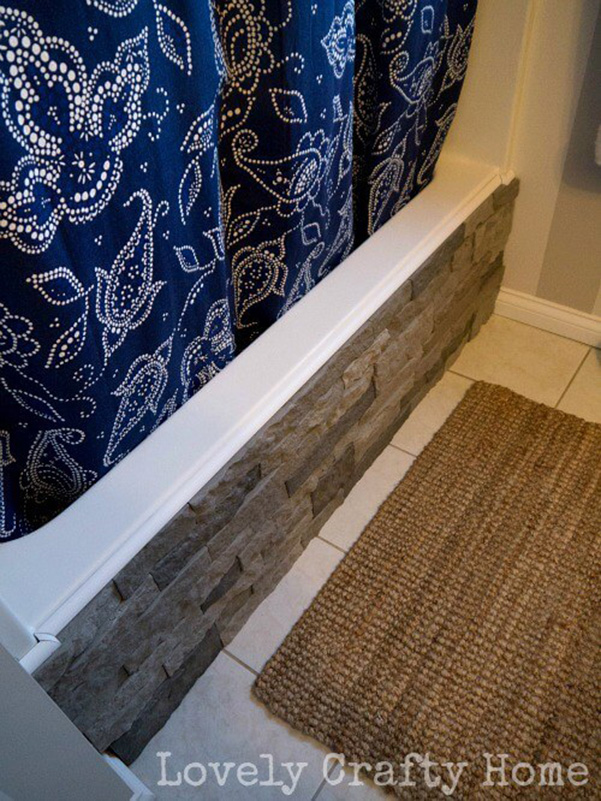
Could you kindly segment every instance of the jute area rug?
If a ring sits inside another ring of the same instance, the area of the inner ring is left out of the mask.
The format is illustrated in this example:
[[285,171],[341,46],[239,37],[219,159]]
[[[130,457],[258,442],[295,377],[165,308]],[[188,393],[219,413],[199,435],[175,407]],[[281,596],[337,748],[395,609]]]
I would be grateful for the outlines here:
[[[349,760],[383,768],[378,781],[404,798],[434,797],[415,763],[407,786],[406,754],[425,755],[440,765],[429,772],[440,779],[439,798],[447,771],[441,764],[468,762],[455,789],[455,798],[554,797],[560,794],[601,799],[601,427],[538,404],[500,387],[477,382],[398,485],[257,679],[254,692],[272,712]],[[543,785],[546,763],[560,763],[564,786]],[[581,766],[568,776],[569,767],[582,762],[588,770],[587,783]],[[487,769],[504,765],[504,776]]]

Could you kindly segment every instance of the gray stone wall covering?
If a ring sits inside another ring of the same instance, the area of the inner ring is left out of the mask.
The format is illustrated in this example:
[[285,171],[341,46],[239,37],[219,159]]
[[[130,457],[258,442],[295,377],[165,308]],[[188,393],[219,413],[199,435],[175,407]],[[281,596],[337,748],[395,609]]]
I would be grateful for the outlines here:
[[36,679],[98,749],[110,748],[129,764],[169,716],[192,685],[291,566],[424,395],[441,376],[447,366],[491,314],[503,274],[503,251],[509,232],[518,185],[516,181],[492,194],[380,309],[206,487],[201,490],[59,635],[62,645],[36,673]]

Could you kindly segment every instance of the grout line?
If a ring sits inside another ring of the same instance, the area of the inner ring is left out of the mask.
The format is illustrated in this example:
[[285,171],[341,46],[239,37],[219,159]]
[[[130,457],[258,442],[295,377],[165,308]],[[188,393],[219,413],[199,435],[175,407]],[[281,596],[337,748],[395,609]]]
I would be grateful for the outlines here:
[[258,676],[259,674],[255,669],[251,667],[242,660],[229,651],[226,647],[221,651],[238,664],[253,674],[253,675]]
[[[591,350],[593,350],[592,346],[587,346],[586,352],[576,368],[576,370],[570,379],[567,385],[559,398],[552,408],[557,408],[560,403],[571,386],[576,376],[582,367]],[[449,368],[448,371],[467,379],[474,381],[482,380],[484,379],[474,379],[464,374]],[[497,382],[487,379],[489,383],[495,383]],[[517,392],[517,390],[513,390],[511,391]],[[527,327],[533,327],[532,325]],[[568,341],[574,341],[573,339]],[[505,386],[504,384],[499,386]],[[518,392],[517,394],[522,394]]]
[[394,448],[399,451],[416,459],[419,454],[413,453],[404,448],[400,447],[401,446],[396,445],[391,441],[389,444],[389,446]]
[[335,765],[333,764],[330,769],[328,773],[327,777],[324,777],[320,784],[315,793],[311,798],[311,801],[316,801],[316,800],[322,791],[325,785],[327,780],[333,773],[335,769]]
[[316,801],[318,798],[326,783],[326,778],[324,778],[320,783],[315,793],[311,798],[310,801]]
[[482,380],[480,379],[471,377],[466,374],[460,372],[453,367],[455,366],[450,366],[452,367],[447,368],[445,372],[452,373],[460,377],[464,378],[472,383],[477,383],[475,382]]
[[[460,372],[451,367],[447,369],[447,371],[461,377],[471,381],[473,384],[484,379],[479,379]],[[490,381],[488,383],[494,383],[496,382]]]
[[[582,345],[583,343],[569,337],[551,332],[546,329],[505,316],[495,311],[491,317],[497,316],[503,319],[509,320],[522,326],[543,332],[550,336],[559,338],[568,342],[574,342]],[[445,370],[454,374],[474,382],[482,380],[460,372],[452,366]],[[587,355],[592,346],[586,346],[587,350],[584,359]],[[496,383],[493,381],[489,381],[489,383]],[[582,363],[578,367],[579,370]],[[562,400],[560,399],[558,403]]]
[[595,347],[588,345],[581,340],[551,331],[547,328],[530,323],[526,323],[521,320],[518,320],[513,317],[510,317],[499,312],[494,312],[495,316],[505,319],[518,324],[524,326],[546,333],[550,336],[559,338],[569,342],[576,343],[583,345],[586,347]]
[[554,406],[554,408],[558,408],[559,405],[572,385],[576,377],[580,371],[586,359],[588,358],[589,354],[593,349],[589,347],[586,352],[583,358],[580,362],[576,370],[570,379],[567,385],[562,393],[560,397]]
[[344,554],[348,552],[341,547],[333,543],[321,536],[321,534],[317,534],[319,535],[316,535],[316,539],[318,539],[325,543]]

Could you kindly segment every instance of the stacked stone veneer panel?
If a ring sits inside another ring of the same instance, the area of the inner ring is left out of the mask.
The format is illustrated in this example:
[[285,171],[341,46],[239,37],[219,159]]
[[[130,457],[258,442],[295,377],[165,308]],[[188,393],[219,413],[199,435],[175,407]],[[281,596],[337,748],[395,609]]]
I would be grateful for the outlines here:
[[438,379],[463,345],[491,314],[503,274],[503,251],[509,232],[518,182],[496,191],[278,413],[98,595],[59,635],[62,645],[38,671],[35,677],[98,749],[111,748],[129,763],[168,717],[197,678],[238,631],[260,601],[270,592],[385,446],[413,408]]

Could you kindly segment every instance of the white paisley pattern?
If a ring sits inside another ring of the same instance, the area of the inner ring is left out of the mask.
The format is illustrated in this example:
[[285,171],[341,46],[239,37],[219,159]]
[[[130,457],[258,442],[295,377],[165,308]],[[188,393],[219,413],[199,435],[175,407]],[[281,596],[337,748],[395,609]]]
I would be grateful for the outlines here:
[[353,2],[347,2],[341,16],[335,16],[327,35],[321,41],[326,51],[328,60],[333,69],[335,76],[341,78],[347,64],[354,62],[355,52],[355,11]]
[[[122,345],[128,333],[143,324],[152,312],[154,299],[166,282],[153,280],[154,236],[154,227],[157,219],[153,214],[152,199],[146,190],[139,190],[125,203],[126,208],[136,198],[140,199],[142,206],[142,213],[131,236],[116,258],[109,272],[101,268],[96,269],[97,284],[96,291],[96,313],[99,321],[103,326],[102,339],[105,357],[105,363],[109,361],[115,350]],[[168,213],[168,204],[161,205],[159,213]]]
[[0,270],[0,540],[21,537],[53,518],[124,457],[404,205],[430,181],[453,118],[467,67],[477,0],[336,0],[307,3],[279,0],[16,0],[0,7]]
[[135,38],[124,41],[118,48],[114,60],[98,64],[89,77],[77,49],[55,36],[46,37],[34,19],[23,12],[6,9],[0,12],[2,111],[7,130],[28,153],[16,164],[11,180],[0,182],[0,236],[10,238],[16,246],[29,253],[39,253],[49,246],[64,215],[73,223],[86,223],[102,211],[110,200],[119,181],[123,167],[120,154],[136,137],[142,121],[141,100],[150,80],[146,28]]

